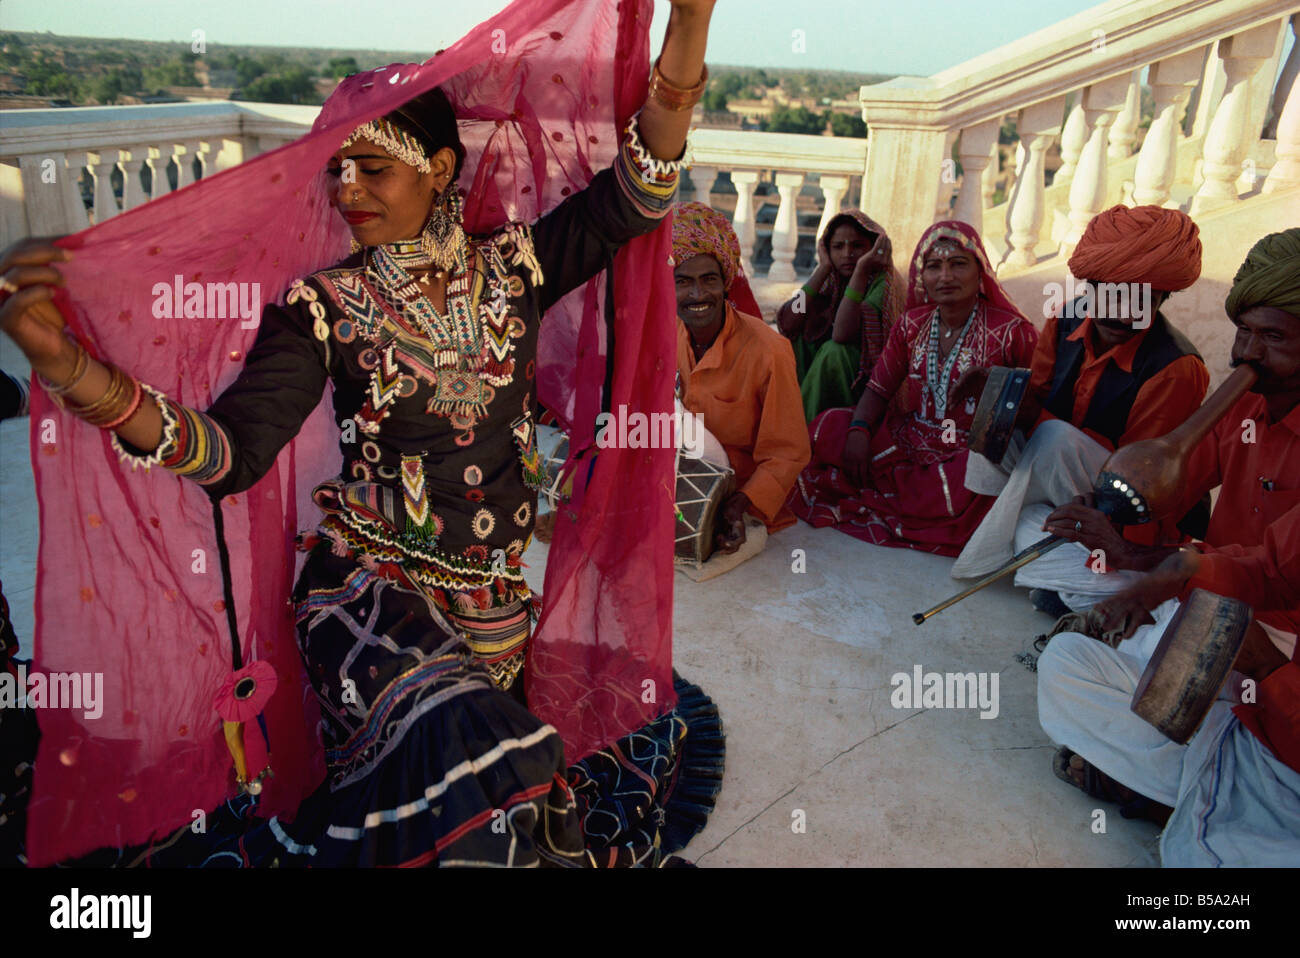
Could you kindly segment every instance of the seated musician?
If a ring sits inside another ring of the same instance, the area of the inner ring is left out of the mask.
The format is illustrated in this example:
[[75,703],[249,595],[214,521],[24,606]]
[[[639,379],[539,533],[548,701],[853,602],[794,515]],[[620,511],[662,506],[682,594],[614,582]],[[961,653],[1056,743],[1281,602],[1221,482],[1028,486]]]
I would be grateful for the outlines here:
[[[1031,364],[1031,378],[1016,421],[1029,440],[1017,434],[1000,466],[975,454],[965,476],[969,490],[999,497],[961,553],[950,573],[956,578],[983,576],[1006,563],[1012,555],[1043,537],[1043,521],[1051,510],[1090,490],[1102,462],[1118,447],[1165,434],[1185,420],[1202,402],[1209,384],[1206,366],[1189,341],[1158,312],[1172,291],[1188,288],[1201,274],[1201,245],[1195,223],[1182,212],[1153,206],[1129,208],[1120,205],[1094,216],[1069,261],[1070,274],[1088,282],[1084,295],[1067,303],[1045,325]],[[1030,588],[1035,607],[1056,616],[1087,607],[1130,584],[1131,577],[1116,573],[1108,555],[1094,556],[1067,545],[1019,570],[1015,583]],[[1178,543],[1185,538],[1177,519],[1161,523],[1126,528],[1125,540],[1148,545]],[[960,387],[963,396],[978,395],[984,379],[973,375]]]
[[735,476],[736,489],[724,502],[716,519],[715,548],[722,553],[735,553],[746,541],[744,516],[755,516],[772,532],[796,521],[784,504],[799,473],[809,460],[808,430],[803,417],[793,355],[789,343],[762,321],[759,309],[741,269],[739,243],[727,219],[702,203],[678,204],[673,213],[673,259],[678,311],[677,369],[681,401],[688,411],[702,416],[704,427],[722,444]]
[[817,242],[818,265],[807,283],[778,310],[777,325],[793,346],[806,419],[810,423],[819,413],[830,408],[853,406],[860,397],[889,332],[901,313],[902,284],[892,264],[892,246],[883,228],[858,209],[849,209],[831,218]]
[[[1054,762],[1058,775],[1096,797],[1141,805],[1141,797],[1173,808],[1160,844],[1164,865],[1294,865],[1300,861],[1300,664],[1295,657],[1300,621],[1300,227],[1266,236],[1251,250],[1227,298],[1226,308],[1237,327],[1232,363],[1250,363],[1260,378],[1196,449],[1187,468],[1186,501],[1222,482],[1206,541],[1197,551],[1122,546],[1079,504],[1057,510],[1048,524],[1053,531],[1069,529],[1082,518],[1090,539],[1096,530],[1130,569],[1151,569],[1133,585],[1097,606],[1100,628],[1120,628],[1131,637],[1114,649],[1075,632],[1054,636],[1038,663],[1040,724],[1063,748]],[[1195,587],[1251,604],[1255,615],[1227,689],[1244,703],[1216,700],[1188,745],[1175,744],[1130,710],[1130,701],[1143,668],[1142,655],[1132,655],[1134,644],[1153,646],[1149,636],[1162,633],[1177,602]],[[1243,441],[1243,423],[1253,423],[1253,441]]]
[[949,221],[931,225],[916,247],[909,272],[907,312],[892,330],[856,409],[831,409],[812,423],[813,461],[800,477],[791,505],[797,515],[817,527],[832,525],[850,535],[875,544],[916,548],[944,555],[955,555],[992,503],[992,499],[969,492],[964,485],[968,437],[975,405],[953,401],[953,388],[967,369],[1028,363],[1038,334],[997,282],[977,232],[965,223]]

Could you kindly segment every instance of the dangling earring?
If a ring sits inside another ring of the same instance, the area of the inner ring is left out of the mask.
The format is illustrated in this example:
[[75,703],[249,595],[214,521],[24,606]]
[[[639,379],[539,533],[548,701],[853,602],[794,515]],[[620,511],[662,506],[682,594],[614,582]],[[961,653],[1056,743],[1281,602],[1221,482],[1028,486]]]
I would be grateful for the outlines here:
[[442,194],[439,202],[434,208],[421,234],[421,243],[423,251],[433,265],[441,272],[447,272],[457,265],[465,240],[463,225],[463,207],[459,192],[453,184],[449,184]]

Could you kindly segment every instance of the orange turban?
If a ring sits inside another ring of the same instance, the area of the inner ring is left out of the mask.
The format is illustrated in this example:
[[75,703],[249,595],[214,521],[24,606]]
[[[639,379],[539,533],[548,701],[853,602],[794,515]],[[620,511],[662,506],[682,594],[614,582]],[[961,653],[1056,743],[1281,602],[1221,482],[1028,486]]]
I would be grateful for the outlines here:
[[1075,278],[1112,283],[1149,283],[1154,290],[1173,291],[1185,289],[1199,277],[1201,270],[1202,247],[1197,226],[1190,217],[1180,211],[1150,205],[1131,208],[1117,205],[1093,217],[1068,262],[1069,271]]

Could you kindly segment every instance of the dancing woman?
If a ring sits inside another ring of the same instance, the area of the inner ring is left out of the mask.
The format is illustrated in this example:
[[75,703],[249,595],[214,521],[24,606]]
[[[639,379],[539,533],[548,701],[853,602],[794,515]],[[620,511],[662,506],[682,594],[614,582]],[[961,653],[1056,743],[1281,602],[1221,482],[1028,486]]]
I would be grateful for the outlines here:
[[907,313],[893,329],[856,408],[829,409],[812,424],[813,462],[801,475],[790,503],[796,514],[817,527],[833,525],[848,534],[879,545],[906,546],[945,555],[956,555],[993,500],[967,492],[963,482],[969,452],[966,442],[974,411],[974,400],[960,405],[953,401],[954,389],[966,369],[1026,365],[1036,344],[1037,331],[1011,301],[994,276],[978,234],[965,223],[950,221],[931,225],[917,245],[909,271]]
[[[66,251],[39,240],[18,244],[0,259],[5,294],[0,327],[20,346],[49,393],[83,420],[113,433],[112,444],[130,465],[159,466],[200,484],[214,501],[253,487],[300,428],[331,380],[343,462],[339,475],[318,485],[314,497],[327,516],[300,544],[309,554],[292,596],[300,651],[321,710],[328,776],[289,826],[274,819],[258,830],[263,858],[312,864],[572,863],[586,860],[559,737],[523,708],[520,676],[530,624],[520,558],[531,535],[540,467],[533,431],[538,323],[549,306],[599,272],[618,247],[656,228],[673,200],[691,107],[703,92],[705,39],[714,0],[676,0],[645,104],[629,126],[614,165],[531,226],[514,223],[483,237],[465,235],[456,183],[465,154],[451,102],[436,88],[353,130],[327,165],[336,182],[331,201],[350,226],[356,252],[341,263],[294,282],[283,307],[268,306],[239,377],[204,411],[184,406],[64,336],[62,318],[49,302]],[[232,744],[240,786],[256,794],[267,768]],[[347,78],[333,96],[342,97],[381,78],[376,71]]]

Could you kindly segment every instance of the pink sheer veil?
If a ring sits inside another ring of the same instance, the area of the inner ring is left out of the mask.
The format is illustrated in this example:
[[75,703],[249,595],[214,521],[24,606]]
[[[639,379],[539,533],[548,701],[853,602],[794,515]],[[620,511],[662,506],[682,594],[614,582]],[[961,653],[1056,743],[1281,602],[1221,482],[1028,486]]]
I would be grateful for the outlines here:
[[[529,222],[584,185],[613,158],[623,126],[645,97],[651,0],[520,0],[423,64],[396,65],[344,82],[323,109],[310,135],[62,241],[76,256],[63,269],[68,289],[56,299],[72,330],[90,350],[190,406],[202,409],[239,373],[256,321],[158,317],[156,283],[233,283],[278,302],[291,282],[346,256],[348,230],[329,205],[324,163],[352,128],[439,84],[456,106],[468,155],[460,183],[467,191],[466,228],[483,231],[511,219]],[[101,675],[102,692],[93,708],[43,708],[27,843],[32,864],[48,864],[100,847],[139,842],[192,821],[194,809],[212,809],[233,791],[233,774],[211,698],[230,669],[229,643],[210,503],[200,487],[156,468],[149,475],[118,464],[105,434],[67,415],[37,389],[32,394],[31,441],[41,519],[33,670]],[[605,450],[549,548],[545,610],[530,653],[529,705],[561,732],[570,761],[630,731],[671,707],[672,450]],[[294,577],[293,535],[317,519],[307,492],[340,468],[327,396],[261,482],[222,503],[243,658],[269,661],[280,683],[266,710],[275,774],[263,794],[263,814],[290,813],[323,776],[317,709],[296,648],[289,597]],[[539,350],[540,399],[567,420],[576,456],[588,451],[601,404],[651,412],[671,410],[675,309],[668,261],[668,229],[636,239],[616,258],[612,298],[618,318],[611,338],[605,324],[605,283],[597,280],[573,292],[546,315]]]

